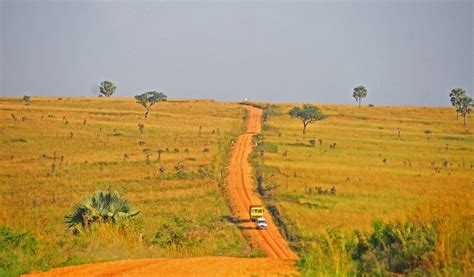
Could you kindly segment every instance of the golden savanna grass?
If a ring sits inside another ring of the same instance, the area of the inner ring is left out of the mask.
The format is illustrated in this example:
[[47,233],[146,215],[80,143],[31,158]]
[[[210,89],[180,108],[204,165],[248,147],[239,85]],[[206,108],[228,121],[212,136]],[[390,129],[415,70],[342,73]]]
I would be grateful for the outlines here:
[[[0,99],[0,224],[24,231],[29,231],[40,241],[49,245],[60,256],[52,264],[139,257],[190,256],[217,255],[244,256],[248,254],[245,241],[236,227],[225,219],[231,214],[222,187],[231,141],[241,132],[243,111],[238,105],[208,101],[171,101],[159,103],[153,107],[148,119],[144,120],[144,109],[132,99],[106,98],[48,98],[33,98],[31,106],[24,105],[20,99]],[[128,248],[131,244],[135,245],[137,240],[126,242],[120,246],[119,230],[111,228],[110,232],[117,233],[113,242],[107,242],[102,230],[94,235],[104,239],[104,244],[98,245],[77,241],[66,228],[63,217],[70,212],[74,205],[97,190],[117,190],[126,197],[135,209],[139,209],[141,213],[138,219],[142,235],[137,241],[149,242],[133,250]],[[179,249],[164,249],[150,245],[160,224],[174,216],[185,218],[201,228],[196,231],[200,241]],[[178,176],[176,168],[182,167],[187,176]],[[138,124],[144,124],[144,134],[139,131]],[[158,161],[158,149],[163,150]]]
[[[468,118],[468,126],[464,127],[461,119],[457,120],[453,108],[419,107],[361,107],[334,105],[318,105],[329,118],[310,125],[305,135],[302,134],[302,123],[297,119],[290,118],[287,113],[295,104],[279,104],[276,109],[279,114],[268,117],[263,134],[263,141],[278,151],[266,151],[263,156],[257,154],[260,164],[264,164],[264,184],[271,192],[290,231],[294,230],[306,245],[334,231],[343,236],[356,230],[369,231],[374,220],[391,221],[424,216],[424,220],[439,218],[439,207],[443,207],[465,219],[474,217],[474,210],[472,204],[474,186],[474,138],[472,132],[472,118]],[[466,244],[470,238],[467,234],[474,231],[471,224],[451,228],[464,228],[464,232],[444,232],[453,236],[460,235]],[[334,186],[337,191],[336,195],[326,193],[318,194],[316,186],[328,191]],[[344,263],[339,259],[344,259],[336,249],[333,258],[334,265]],[[464,260],[472,266],[472,253]],[[310,145],[310,140],[315,140],[315,147]],[[455,208],[449,207],[458,203]]]
[[[264,160],[265,165],[278,168],[279,173],[267,177],[279,185],[276,191],[280,203],[289,217],[304,224],[303,234],[309,234],[323,230],[329,227],[339,227],[344,229],[365,228],[369,227],[374,219],[385,219],[394,218],[424,202],[462,192],[465,197],[472,196],[474,176],[474,140],[469,127],[464,128],[452,109],[443,108],[389,107],[359,108],[348,106],[321,105],[323,112],[329,116],[326,120],[310,125],[305,136],[301,133],[302,125],[297,119],[291,119],[286,113],[292,105],[282,105],[278,107],[283,114],[270,118],[267,124],[268,128],[264,133],[264,141],[278,145],[278,153],[265,153]],[[336,196],[318,194],[314,188],[318,186],[328,190],[335,186],[337,190]],[[312,139],[316,139],[316,147],[310,147],[308,142]],[[398,138],[397,127],[402,130]],[[335,150],[329,146],[336,143]],[[289,152],[286,157],[282,155],[285,151]],[[299,199],[298,203],[291,199]],[[311,195],[308,188],[312,188]]]

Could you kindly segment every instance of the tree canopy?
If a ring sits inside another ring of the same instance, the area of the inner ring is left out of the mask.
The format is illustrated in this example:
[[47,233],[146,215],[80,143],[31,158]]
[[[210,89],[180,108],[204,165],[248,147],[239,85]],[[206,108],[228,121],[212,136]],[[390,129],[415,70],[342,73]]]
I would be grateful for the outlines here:
[[366,88],[364,86],[360,85],[360,86],[355,87],[353,93],[353,97],[359,104],[359,108],[361,107],[361,103],[362,99],[366,97],[368,93]]
[[458,100],[456,108],[457,113],[461,115],[463,117],[464,121],[464,127],[466,124],[466,117],[470,114],[472,110],[471,108],[473,107],[474,103],[471,97],[470,97],[466,95],[462,95]]
[[101,96],[105,97],[109,97],[112,96],[116,89],[115,83],[114,85],[111,81],[104,81],[100,84],[99,89]]
[[459,116],[458,107],[460,103],[460,99],[464,96],[465,96],[465,90],[461,88],[454,88],[453,90],[452,88],[450,95],[449,93],[451,104],[456,108],[457,114],[457,116]]
[[150,91],[145,93],[138,95],[135,96],[136,101],[146,109],[145,114],[145,119],[147,118],[152,106],[158,102],[165,101],[167,101],[167,97],[164,93],[155,91]]
[[288,113],[292,118],[297,118],[301,120],[303,124],[303,134],[305,134],[306,130],[306,128],[309,124],[313,122],[322,120],[326,118],[326,115],[323,114],[318,107],[310,105],[304,104],[303,108],[294,106]]

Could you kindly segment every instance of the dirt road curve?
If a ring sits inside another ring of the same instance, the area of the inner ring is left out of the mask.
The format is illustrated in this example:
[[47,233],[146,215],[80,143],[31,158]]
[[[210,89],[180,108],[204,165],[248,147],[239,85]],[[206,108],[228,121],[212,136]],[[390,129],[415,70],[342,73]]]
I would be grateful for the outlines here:
[[227,182],[227,187],[229,191],[230,199],[234,213],[239,216],[239,227],[250,240],[251,244],[260,246],[267,253],[269,257],[287,260],[294,260],[298,258],[291,250],[280,234],[269,213],[265,212],[265,217],[268,222],[268,230],[256,230],[255,223],[249,220],[248,209],[250,204],[262,204],[260,197],[256,192],[252,176],[252,170],[247,158],[252,150],[252,139],[253,135],[261,131],[262,114],[262,110],[251,107],[246,107],[248,112],[247,125],[247,129],[245,133],[239,136],[233,148],[232,153]]
[[261,200],[254,189],[251,167],[248,162],[248,157],[252,149],[252,136],[261,131],[261,122],[262,110],[246,106],[248,113],[247,131],[239,136],[233,147],[227,182],[227,186],[233,211],[239,218],[239,227],[244,233],[252,245],[258,245],[268,254],[268,258],[205,257],[176,259],[152,259],[130,260],[89,264],[59,268],[47,272],[31,274],[37,276],[276,276],[291,276],[298,275],[293,265],[297,257],[288,246],[286,242],[279,233],[269,214],[265,215],[269,225],[267,230],[255,230],[255,224],[248,219],[248,208],[250,204],[261,204]]

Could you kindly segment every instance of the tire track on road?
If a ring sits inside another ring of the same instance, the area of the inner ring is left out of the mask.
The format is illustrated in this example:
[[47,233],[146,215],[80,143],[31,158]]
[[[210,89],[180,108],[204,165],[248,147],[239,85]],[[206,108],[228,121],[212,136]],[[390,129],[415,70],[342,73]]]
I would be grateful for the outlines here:
[[262,204],[262,201],[254,189],[254,185],[252,175],[252,170],[248,160],[252,147],[252,139],[253,135],[261,131],[261,126],[262,110],[253,107],[245,106],[247,113],[247,130],[239,136],[232,150],[231,158],[228,177],[226,180],[230,200],[233,211],[239,218],[239,226],[249,240],[252,245],[259,245],[266,253],[270,257],[288,260],[293,260],[297,259],[297,255],[290,249],[287,243],[281,235],[269,214],[265,212],[265,217],[268,223],[268,230],[257,230],[254,223],[249,220],[248,209],[250,204]]

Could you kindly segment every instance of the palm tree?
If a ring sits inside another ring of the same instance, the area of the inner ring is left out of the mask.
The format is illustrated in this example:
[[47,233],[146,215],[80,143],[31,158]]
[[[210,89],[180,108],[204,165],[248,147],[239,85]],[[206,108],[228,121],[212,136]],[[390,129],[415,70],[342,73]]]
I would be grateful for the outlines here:
[[75,233],[79,232],[79,227],[83,228],[97,222],[109,222],[114,224],[119,223],[125,219],[135,216],[140,213],[137,211],[132,211],[128,201],[117,192],[112,192],[96,191],[91,197],[87,197],[80,203],[76,205],[70,214],[65,216],[65,221],[68,227]]

